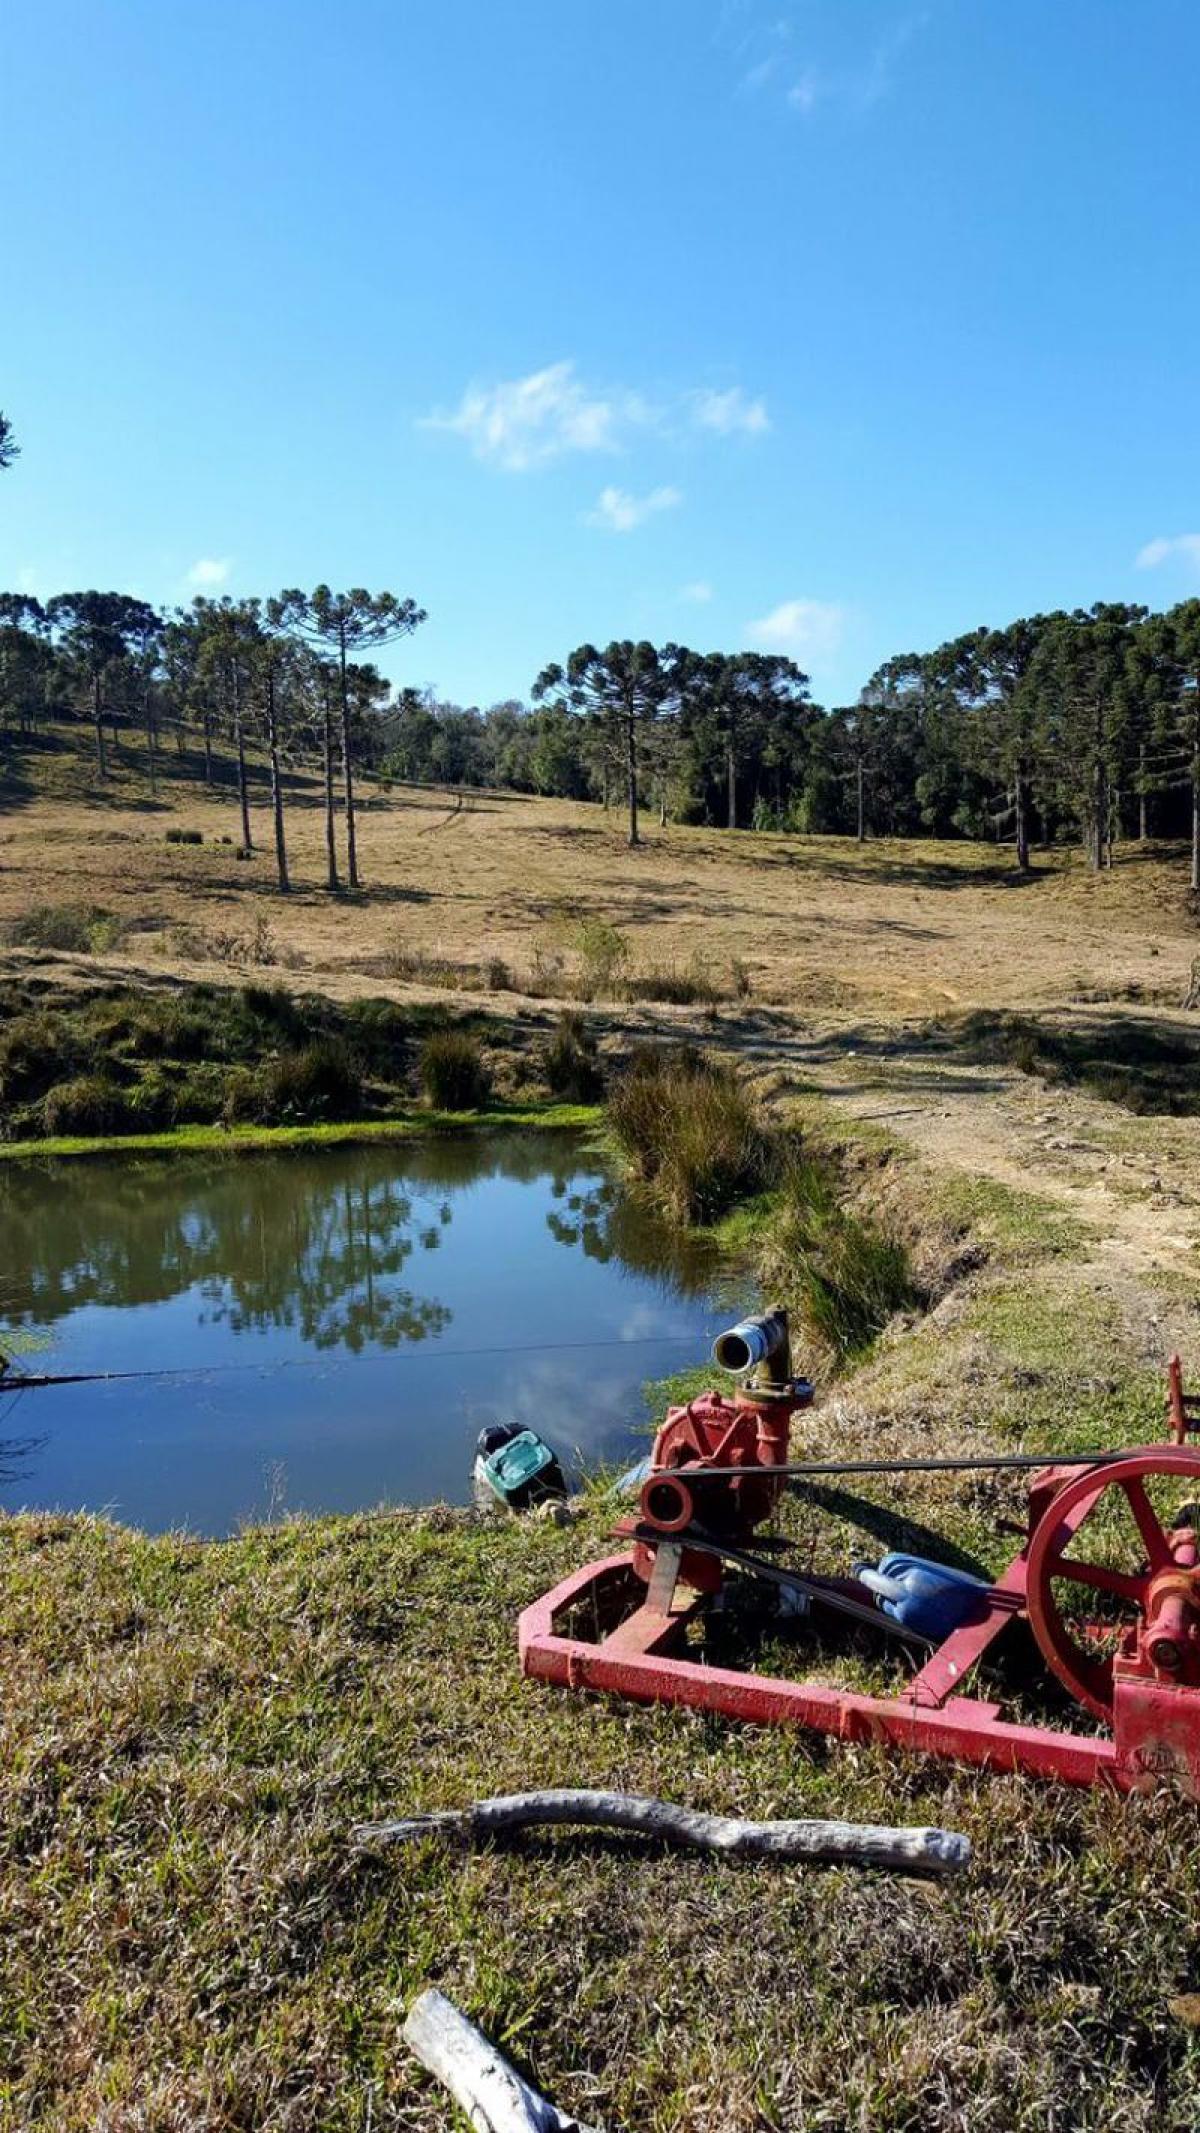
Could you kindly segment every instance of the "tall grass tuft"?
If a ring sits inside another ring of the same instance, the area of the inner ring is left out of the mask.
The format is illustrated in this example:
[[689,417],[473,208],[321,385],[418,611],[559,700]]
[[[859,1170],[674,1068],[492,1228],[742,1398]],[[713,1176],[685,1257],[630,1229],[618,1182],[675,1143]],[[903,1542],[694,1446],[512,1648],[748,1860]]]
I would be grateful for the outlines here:
[[110,949],[118,944],[123,930],[122,922],[98,906],[65,903],[37,905],[7,924],[4,936],[12,945],[60,952],[86,953]]
[[224,1112],[226,1123],[251,1122],[268,1124],[315,1123],[353,1119],[361,1112],[363,1097],[362,1075],[347,1046],[337,1037],[322,1037],[297,1048],[286,1050],[254,1070],[240,1069],[229,1075]]
[[604,1081],[595,1038],[577,1013],[564,1011],[543,1051],[543,1072],[553,1095],[580,1103],[595,1103],[603,1093]]
[[635,1172],[665,1208],[679,1220],[698,1225],[714,1223],[739,1201],[763,1189],[771,1179],[771,1142],[754,1103],[735,1070],[688,1045],[672,1049],[647,1045],[638,1048],[608,1097],[607,1114],[611,1130]]
[[47,1093],[43,1106],[45,1132],[51,1136],[88,1136],[128,1131],[131,1123],[124,1091],[103,1074],[85,1074],[59,1084]]
[[433,1032],[426,1040],[420,1053],[419,1072],[422,1088],[429,1103],[436,1108],[453,1111],[465,1111],[482,1108],[491,1096],[491,1076],[477,1038],[462,1029]]
[[907,1250],[900,1240],[841,1206],[834,1174],[830,1167],[793,1147],[786,1159],[778,1208],[767,1227],[761,1265],[765,1287],[781,1296],[821,1352],[837,1367],[862,1356],[896,1313],[921,1303]]

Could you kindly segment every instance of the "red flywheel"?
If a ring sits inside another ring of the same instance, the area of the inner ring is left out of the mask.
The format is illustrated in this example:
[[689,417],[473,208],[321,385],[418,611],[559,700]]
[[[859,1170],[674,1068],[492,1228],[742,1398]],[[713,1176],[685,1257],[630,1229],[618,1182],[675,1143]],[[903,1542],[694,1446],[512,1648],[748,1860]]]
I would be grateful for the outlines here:
[[[1192,1499],[1200,1505],[1200,1449],[1162,1445],[1142,1448],[1077,1476],[1056,1493],[1037,1527],[1028,1551],[1026,1593],[1028,1617],[1041,1650],[1054,1674],[1083,1705],[1100,1718],[1111,1723],[1114,1699],[1114,1657],[1128,1635],[1169,1606],[1180,1629],[1157,1647],[1163,1665],[1200,1664],[1200,1570],[1196,1566],[1197,1549],[1187,1530],[1165,1524],[1146,1484],[1172,1476],[1192,1485]],[[1094,1591],[1103,1619],[1083,1622],[1070,1611],[1064,1616],[1060,1594],[1069,1586]],[[1104,1559],[1089,1557],[1085,1540],[1090,1526],[1094,1548]]]

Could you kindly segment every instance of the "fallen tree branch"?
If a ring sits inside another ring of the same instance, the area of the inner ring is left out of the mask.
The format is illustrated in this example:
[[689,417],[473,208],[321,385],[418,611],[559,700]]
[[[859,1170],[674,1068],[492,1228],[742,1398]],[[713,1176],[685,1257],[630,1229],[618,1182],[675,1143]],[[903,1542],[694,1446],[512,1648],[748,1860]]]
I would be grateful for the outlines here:
[[447,2089],[466,2114],[476,2133],[593,2133],[582,2122],[560,2110],[529,2085],[505,2057],[448,1999],[435,1989],[428,1989],[414,2001],[404,2025],[403,2036],[416,2057]]
[[565,1789],[492,1797],[458,1810],[447,1810],[353,1828],[352,1839],[359,1844],[404,1843],[435,1835],[476,1843],[529,1827],[570,1824],[628,1831],[660,1841],[699,1848],[726,1856],[848,1862],[903,1871],[948,1874],[966,1867],[972,1855],[969,1838],[933,1827],[900,1828],[825,1820],[749,1821],[703,1813],[647,1797],[608,1791]]

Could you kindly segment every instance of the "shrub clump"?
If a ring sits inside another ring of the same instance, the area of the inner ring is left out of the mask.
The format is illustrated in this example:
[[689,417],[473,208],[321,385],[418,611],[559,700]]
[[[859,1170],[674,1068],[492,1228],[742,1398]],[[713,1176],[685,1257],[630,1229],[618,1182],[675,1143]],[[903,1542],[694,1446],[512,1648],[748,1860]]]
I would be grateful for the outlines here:
[[120,924],[111,914],[97,906],[73,904],[42,904],[10,922],[5,932],[11,945],[62,952],[86,953],[114,946],[122,933]]
[[203,833],[199,830],[174,826],[165,832],[165,842],[172,845],[183,846],[199,846],[203,844]]
[[0,1104],[5,1108],[42,1097],[55,1084],[69,1077],[81,1058],[81,1048],[65,1017],[36,1010],[15,1016],[0,1032]]
[[428,1102],[436,1108],[453,1111],[464,1111],[483,1108],[492,1093],[491,1076],[478,1040],[467,1031],[447,1030],[433,1033],[426,1039],[420,1054],[419,1073],[422,1088]]
[[543,1052],[543,1070],[547,1084],[554,1095],[579,1103],[597,1102],[603,1093],[604,1079],[594,1037],[578,1014],[568,1011],[563,1013]]
[[600,918],[589,918],[577,925],[573,944],[579,957],[578,992],[582,999],[593,999],[599,995],[614,996],[619,989],[619,973],[627,963],[629,954],[628,939],[613,924]]
[[698,956],[685,966],[655,966],[633,976],[628,981],[626,989],[630,998],[650,1000],[665,1004],[684,1006],[694,1005],[715,1006],[725,995],[716,978]]
[[356,1118],[363,1105],[362,1075],[347,1046],[337,1038],[321,1038],[298,1048],[286,1050],[255,1069],[237,1069],[229,1076],[224,1111],[226,1123],[250,1122],[270,1124],[333,1122]]
[[610,1128],[638,1177],[676,1219],[700,1225],[715,1222],[737,1202],[763,1189],[771,1179],[771,1141],[753,1100],[734,1069],[688,1045],[672,1049],[649,1045],[637,1048],[608,1098],[607,1113]]
[[58,1084],[47,1093],[43,1103],[43,1120],[46,1133],[51,1137],[112,1134],[130,1130],[132,1123],[125,1093],[116,1082],[101,1074],[83,1074]]

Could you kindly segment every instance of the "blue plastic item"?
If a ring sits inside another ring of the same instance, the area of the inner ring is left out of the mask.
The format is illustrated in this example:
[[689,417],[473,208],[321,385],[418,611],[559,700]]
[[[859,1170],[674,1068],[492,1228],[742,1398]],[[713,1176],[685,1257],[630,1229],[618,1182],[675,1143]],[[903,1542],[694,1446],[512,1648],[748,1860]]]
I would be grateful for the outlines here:
[[868,1565],[855,1566],[855,1576],[875,1595],[882,1611],[908,1629],[939,1642],[964,1623],[981,1619],[986,1611],[987,1582],[932,1561],[896,1552],[884,1555],[876,1570]]

